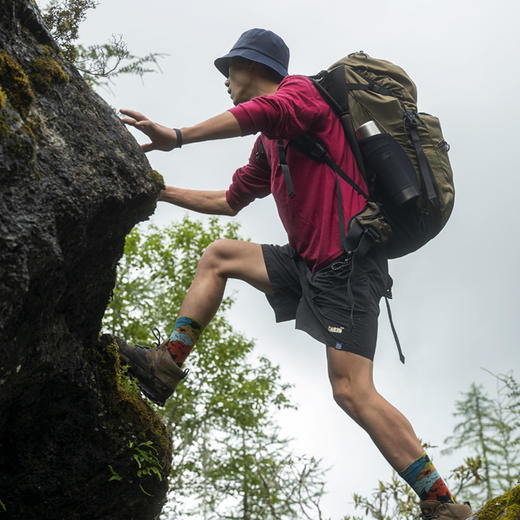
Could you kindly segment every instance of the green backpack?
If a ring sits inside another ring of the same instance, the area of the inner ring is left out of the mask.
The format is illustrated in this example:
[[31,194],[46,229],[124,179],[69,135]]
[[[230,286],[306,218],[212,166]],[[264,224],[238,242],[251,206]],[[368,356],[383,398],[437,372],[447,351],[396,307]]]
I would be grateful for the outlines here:
[[[374,244],[384,246],[388,258],[398,258],[416,250],[438,234],[446,223],[452,211],[454,200],[454,189],[451,166],[448,157],[449,146],[443,137],[439,121],[436,117],[417,111],[417,93],[415,84],[401,68],[387,61],[373,58],[362,52],[358,52],[339,60],[328,69],[311,78],[315,86],[340,119],[349,143],[368,187],[367,202],[363,210],[351,218],[348,224],[348,235],[342,228],[342,248],[348,251],[358,251],[362,254]],[[374,121],[386,140],[390,139],[393,145],[409,164],[417,189],[415,196],[400,205],[388,200],[381,185],[381,178],[367,159],[362,140],[356,138],[356,129],[370,121]],[[359,191],[363,192],[330,158],[328,154],[312,136],[305,136],[295,144],[313,158],[330,164],[334,171]],[[341,202],[339,199],[340,223],[343,223]]]

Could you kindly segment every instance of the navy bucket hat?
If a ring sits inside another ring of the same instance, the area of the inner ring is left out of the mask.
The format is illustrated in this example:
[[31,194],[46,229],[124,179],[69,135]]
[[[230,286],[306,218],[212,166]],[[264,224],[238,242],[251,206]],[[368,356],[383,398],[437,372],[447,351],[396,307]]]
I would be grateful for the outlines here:
[[229,60],[234,57],[239,57],[247,59],[254,62],[260,63],[270,68],[283,77],[288,75],[289,54],[289,49],[281,37],[268,30],[255,28],[247,31],[242,34],[229,53],[222,57],[216,59],[214,63],[218,70],[225,76],[229,77]]

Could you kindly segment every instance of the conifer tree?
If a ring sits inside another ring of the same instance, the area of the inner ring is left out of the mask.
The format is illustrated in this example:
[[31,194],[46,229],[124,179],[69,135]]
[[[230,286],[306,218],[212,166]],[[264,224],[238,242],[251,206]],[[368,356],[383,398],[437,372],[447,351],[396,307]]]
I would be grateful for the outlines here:
[[442,452],[448,454],[468,447],[481,461],[481,479],[470,484],[467,490],[469,502],[483,502],[492,498],[495,487],[491,480],[491,459],[493,455],[493,444],[491,434],[495,427],[495,418],[494,401],[484,392],[482,385],[472,384],[469,391],[463,394],[463,399],[456,401],[454,416],[462,418],[455,426],[453,434],[444,440],[448,447]]

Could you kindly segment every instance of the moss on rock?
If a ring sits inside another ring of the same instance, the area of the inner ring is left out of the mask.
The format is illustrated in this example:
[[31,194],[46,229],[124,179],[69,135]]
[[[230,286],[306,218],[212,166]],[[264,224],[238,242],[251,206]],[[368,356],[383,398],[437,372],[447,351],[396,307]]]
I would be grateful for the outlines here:
[[151,172],[155,181],[157,186],[162,190],[165,188],[165,184],[163,176],[157,171],[152,169]]
[[[146,494],[158,494],[159,490],[164,493],[167,488],[167,480],[171,466],[171,436],[159,415],[134,391],[123,384],[118,348],[112,336],[104,334],[100,338],[97,346],[94,351],[93,365],[98,383],[101,387],[105,400],[106,412],[106,420],[100,428],[110,432],[111,437],[119,439],[120,446],[114,455],[114,460],[110,461],[110,471],[115,473],[122,479],[117,482],[124,480],[130,483],[134,483],[140,491]],[[135,445],[146,444],[156,455],[158,463],[158,472],[145,476],[139,474],[139,468],[136,464],[135,457]],[[124,431],[116,426],[121,424],[132,425],[131,429]]]
[[70,78],[64,71],[57,61],[49,57],[40,57],[35,59],[32,65],[33,72],[31,74],[31,79],[36,89],[40,91],[46,91],[54,84],[65,84],[69,82]]
[[2,110],[4,109],[6,104],[7,96],[1,87],[0,88],[0,110]]
[[19,111],[22,116],[26,115],[30,106],[35,101],[35,96],[28,77],[18,62],[13,58],[3,49],[0,53],[0,87],[4,90],[12,105]]
[[477,516],[477,520],[520,520],[520,484],[501,496],[493,499],[488,502]]

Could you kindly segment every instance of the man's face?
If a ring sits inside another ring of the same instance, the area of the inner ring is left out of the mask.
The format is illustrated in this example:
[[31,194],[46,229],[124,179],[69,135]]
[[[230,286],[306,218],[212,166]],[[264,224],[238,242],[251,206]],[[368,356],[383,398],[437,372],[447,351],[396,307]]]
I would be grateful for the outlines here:
[[254,65],[252,62],[238,61],[231,60],[229,66],[229,76],[225,83],[233,103],[235,106],[243,102],[248,101],[254,97],[253,82],[254,75],[252,73]]

